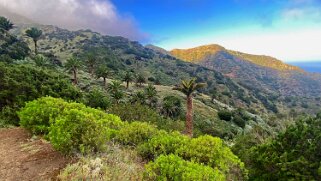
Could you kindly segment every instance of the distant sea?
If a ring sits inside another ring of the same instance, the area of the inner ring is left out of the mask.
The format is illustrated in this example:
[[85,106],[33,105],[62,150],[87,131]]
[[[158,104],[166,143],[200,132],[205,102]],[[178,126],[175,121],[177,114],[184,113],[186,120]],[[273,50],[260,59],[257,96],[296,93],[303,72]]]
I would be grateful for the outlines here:
[[316,62],[316,61],[314,62],[287,62],[287,63],[292,65],[297,66],[308,72],[319,73],[321,73],[321,61]]

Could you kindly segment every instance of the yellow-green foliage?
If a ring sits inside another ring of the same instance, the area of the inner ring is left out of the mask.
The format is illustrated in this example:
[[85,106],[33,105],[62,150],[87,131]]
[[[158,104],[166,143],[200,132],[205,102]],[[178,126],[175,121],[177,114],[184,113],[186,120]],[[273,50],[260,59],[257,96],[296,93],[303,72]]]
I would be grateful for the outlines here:
[[115,137],[118,131],[124,124],[119,117],[109,114],[107,114],[99,110],[87,107],[85,105],[78,103],[73,103],[65,102],[64,100],[50,97],[46,97],[27,103],[25,107],[18,113],[21,121],[20,124],[36,134],[45,134],[46,136],[51,142],[54,148],[64,153],[68,154],[80,151],[84,153],[95,151],[99,151],[103,149],[106,141]]
[[226,180],[225,176],[222,172],[215,168],[215,169],[208,166],[201,165],[190,161],[186,161],[178,156],[171,154],[172,155],[165,156],[163,155],[157,158],[154,162],[150,162],[150,163],[146,165],[145,180],[157,180],[190,181],[208,181],[213,180],[218,181],[222,181]]
[[138,147],[138,150],[141,156],[146,159],[151,160],[156,158],[161,155],[175,154],[179,148],[180,149],[183,146],[188,144],[189,139],[188,137],[183,135],[178,132],[174,132],[168,133],[164,131],[161,132],[161,133],[156,136],[155,136],[148,141]]
[[220,138],[210,136],[206,135],[207,136],[201,136],[197,138],[192,139],[188,144],[184,145],[177,151],[178,155],[179,155],[185,159],[208,165],[213,168],[217,168],[227,174],[234,179],[241,178],[247,178],[247,172],[244,167],[244,163],[240,161],[238,157],[233,154],[229,147],[226,146]]
[[198,63],[205,59],[207,56],[215,54],[220,51],[225,50],[224,48],[218,45],[204,45],[206,46],[195,47],[197,48],[185,49],[186,50],[180,49],[175,49],[171,51],[171,54],[176,57],[182,60],[184,60],[189,62]]
[[159,130],[155,127],[147,123],[141,122],[133,122],[131,123],[126,125],[122,128],[120,130],[116,138],[116,140],[125,145],[129,145],[136,146],[147,141],[153,136],[157,135],[159,132]]
[[55,120],[56,117],[62,113],[65,108],[67,104],[63,99],[54,98],[50,97],[44,97],[34,101],[28,102],[25,107],[21,109],[18,113],[19,119],[20,117],[20,125],[35,134],[47,134],[49,130],[50,124],[50,120]]

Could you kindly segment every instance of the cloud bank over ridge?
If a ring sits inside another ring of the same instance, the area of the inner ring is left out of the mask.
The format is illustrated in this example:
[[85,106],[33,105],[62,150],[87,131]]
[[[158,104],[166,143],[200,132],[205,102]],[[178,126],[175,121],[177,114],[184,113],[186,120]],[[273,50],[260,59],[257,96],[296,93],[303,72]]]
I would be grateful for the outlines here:
[[0,0],[0,5],[7,10],[21,15],[33,20],[34,21],[43,24],[49,24],[73,30],[82,29],[91,29],[100,33],[110,35],[117,35],[126,37],[130,39],[143,41],[147,39],[147,34],[140,31],[136,24],[134,19],[130,17],[122,16],[114,5],[110,0],[39,0]]

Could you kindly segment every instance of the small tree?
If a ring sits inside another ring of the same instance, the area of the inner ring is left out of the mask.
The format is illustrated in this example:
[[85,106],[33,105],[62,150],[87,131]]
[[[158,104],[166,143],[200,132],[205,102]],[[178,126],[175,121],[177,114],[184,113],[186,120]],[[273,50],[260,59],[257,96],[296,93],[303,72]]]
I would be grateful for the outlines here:
[[26,30],[26,35],[31,38],[32,38],[33,42],[34,42],[35,50],[35,51],[36,56],[38,52],[37,51],[37,43],[40,38],[42,35],[42,30],[36,29],[38,28],[33,27],[33,28]]
[[130,81],[131,83],[134,79],[132,73],[129,71],[127,71],[123,79],[124,82],[125,80],[126,84],[126,89],[130,88],[129,87]]
[[131,99],[131,103],[138,103],[144,105],[146,104],[146,96],[144,92],[142,91],[137,91],[139,92],[135,92],[132,96]]
[[167,96],[163,98],[162,108],[161,110],[162,114],[168,117],[172,118],[176,118],[181,115],[182,110],[182,106],[181,99],[175,96]]
[[146,83],[146,79],[142,74],[138,74],[136,78],[136,83],[137,85],[142,86],[143,83]]
[[8,31],[12,29],[13,27],[13,23],[10,22],[7,18],[0,16],[0,30],[4,31]]
[[86,59],[85,57],[86,61],[85,61],[87,68],[88,66],[88,70],[92,77],[93,76],[94,76],[95,65],[96,66],[98,62],[98,60],[97,55],[96,57],[94,53],[89,53],[86,55]]
[[193,136],[193,93],[197,90],[206,86],[206,84],[202,83],[196,83],[196,79],[194,78],[190,80],[182,80],[181,84],[174,88],[174,90],[178,90],[185,94],[186,96],[187,102],[186,107],[187,105],[186,120],[186,134],[191,137]]
[[125,95],[122,89],[123,89],[123,86],[122,86],[120,81],[113,81],[109,84],[108,89],[108,90],[111,96],[115,101],[117,104],[121,102]]
[[147,105],[151,106],[152,107],[156,107],[157,103],[157,96],[158,98],[156,87],[150,84],[144,89],[144,91],[147,101]]
[[65,68],[73,73],[74,81],[73,79],[74,84],[76,84],[77,86],[78,82],[78,78],[77,76],[78,70],[82,67],[82,63],[78,58],[74,57],[70,57],[72,58],[67,59],[67,61],[65,65]]
[[106,79],[110,76],[111,72],[107,66],[101,66],[97,68],[96,73],[97,78],[103,78],[105,88],[106,86],[107,88],[107,83]]

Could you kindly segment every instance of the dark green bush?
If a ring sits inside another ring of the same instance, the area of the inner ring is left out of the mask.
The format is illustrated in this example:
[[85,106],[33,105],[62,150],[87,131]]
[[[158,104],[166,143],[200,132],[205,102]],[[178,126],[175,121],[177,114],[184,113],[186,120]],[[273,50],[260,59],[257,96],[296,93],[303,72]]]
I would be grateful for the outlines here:
[[[34,100],[40,97],[47,96],[58,97],[63,98],[67,100],[76,100],[81,99],[82,95],[81,91],[72,85],[66,76],[50,70],[40,68],[36,68],[28,65],[13,65],[2,63],[0,63],[0,110],[4,107],[8,106],[16,110],[24,106],[25,102]],[[18,120],[14,119],[18,116],[14,115],[11,119],[13,124],[18,125]]]
[[219,111],[218,114],[218,115],[221,120],[230,121],[231,121],[232,117],[232,113],[231,112],[226,110],[221,110],[223,111]]
[[146,142],[138,147],[139,154],[144,158],[150,160],[154,159],[161,155],[175,154],[178,149],[184,145],[188,144],[189,138],[183,135],[178,132],[173,132],[169,133],[165,132],[161,132],[161,133],[153,137],[147,142]]
[[320,180],[321,178],[320,172],[321,152],[321,117],[312,118],[308,117],[299,121],[294,125],[289,127],[285,132],[280,134],[273,140],[267,143],[258,146],[251,149],[249,167],[250,165],[250,175],[252,180]]
[[92,89],[86,96],[86,105],[95,108],[100,108],[104,110],[106,110],[111,104],[109,99],[106,94],[105,94],[101,91],[97,89]]
[[226,180],[225,176],[222,172],[217,169],[214,169],[208,166],[204,166],[193,162],[186,161],[179,157],[171,154],[166,156],[162,155],[153,162],[151,162],[145,166],[146,170],[145,175],[145,180],[157,180],[190,181],[202,181],[209,180],[222,181]]
[[137,146],[138,145],[147,141],[154,136],[158,134],[159,134],[159,130],[154,126],[151,125],[147,123],[141,122],[134,122],[127,124],[122,128],[120,130],[117,136],[116,135],[116,140],[121,143],[125,145]]

